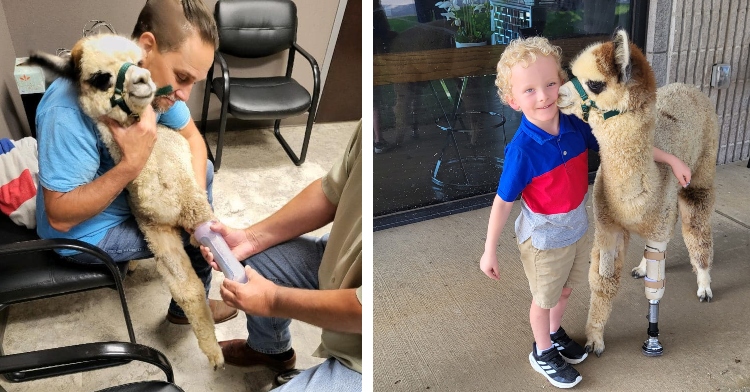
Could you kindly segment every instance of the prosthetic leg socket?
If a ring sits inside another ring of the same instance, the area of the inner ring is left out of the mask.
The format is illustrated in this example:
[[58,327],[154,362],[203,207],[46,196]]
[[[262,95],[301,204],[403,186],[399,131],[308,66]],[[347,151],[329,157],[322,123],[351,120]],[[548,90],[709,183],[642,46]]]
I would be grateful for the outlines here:
[[658,339],[659,332],[658,327],[658,321],[659,301],[663,297],[665,286],[665,261],[666,242],[647,241],[644,252],[644,258],[646,262],[646,275],[644,279],[645,291],[646,298],[649,300],[649,311],[648,318],[649,324],[647,332],[648,338],[644,343],[642,349],[644,355],[649,356],[659,356],[663,354],[663,348]]

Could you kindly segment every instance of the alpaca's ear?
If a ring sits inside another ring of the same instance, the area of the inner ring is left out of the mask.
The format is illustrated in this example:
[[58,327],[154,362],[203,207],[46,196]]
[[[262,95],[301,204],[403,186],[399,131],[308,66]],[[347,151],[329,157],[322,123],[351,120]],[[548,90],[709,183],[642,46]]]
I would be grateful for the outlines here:
[[618,78],[620,83],[626,84],[630,80],[632,67],[630,52],[630,43],[627,34],[625,30],[620,29],[615,32],[613,39],[615,58],[615,64],[619,72]]
[[32,65],[37,65],[51,71],[60,76],[65,77],[71,80],[75,80],[75,66],[74,61],[70,55],[58,56],[46,53],[36,51],[31,53],[26,63]]

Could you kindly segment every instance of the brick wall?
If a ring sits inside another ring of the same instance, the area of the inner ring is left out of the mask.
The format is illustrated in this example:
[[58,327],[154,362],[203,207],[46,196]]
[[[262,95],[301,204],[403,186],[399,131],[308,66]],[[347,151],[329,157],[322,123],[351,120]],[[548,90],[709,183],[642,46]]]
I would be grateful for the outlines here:
[[[652,65],[659,85],[675,82],[680,82],[695,85],[708,95],[715,105],[720,127],[720,138],[717,165],[748,159],[750,155],[750,122],[748,114],[750,108],[750,0],[650,0],[649,19],[646,48],[647,56]],[[731,82],[728,88],[720,89],[710,86],[713,64],[725,63],[731,65]]]

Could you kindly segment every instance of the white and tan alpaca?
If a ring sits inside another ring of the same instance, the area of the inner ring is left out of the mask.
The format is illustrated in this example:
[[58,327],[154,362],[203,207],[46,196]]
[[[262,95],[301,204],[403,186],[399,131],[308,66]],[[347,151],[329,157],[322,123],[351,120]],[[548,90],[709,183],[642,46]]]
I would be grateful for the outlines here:
[[[709,272],[713,258],[711,219],[715,197],[714,182],[718,137],[717,118],[709,98],[695,87],[676,83],[657,89],[653,72],[644,55],[628,38],[624,31],[616,31],[613,41],[589,46],[570,64],[575,78],[561,87],[558,105],[565,114],[572,113],[588,121],[599,144],[601,161],[593,188],[595,223],[595,235],[589,277],[591,296],[586,331],[587,338],[586,349],[600,355],[604,350],[603,331],[611,312],[613,299],[619,288],[621,271],[631,231],[646,239],[646,250],[639,266],[631,270],[632,277],[645,277],[646,295],[649,301],[649,336],[643,347],[644,355],[655,356],[663,353],[658,338],[658,304],[664,292],[664,257],[667,243],[672,239],[679,212],[682,223],[682,233],[698,283],[697,295],[700,301],[710,301],[712,297]],[[654,162],[652,154],[653,146],[675,155],[690,167],[692,174],[691,183],[685,188],[681,187],[668,165]],[[579,89],[583,89],[588,97],[582,96]]]
[[[156,144],[145,166],[137,177],[127,187],[131,209],[154,257],[157,269],[176,302],[181,306],[190,322],[200,347],[214,368],[223,367],[224,359],[215,335],[213,318],[207,303],[203,284],[197,276],[184,249],[180,229],[191,230],[201,223],[215,218],[205,192],[197,185],[191,163],[191,155],[187,141],[177,131],[158,125]],[[138,67],[143,50],[134,42],[122,36],[103,34],[84,38],[75,44],[68,59],[42,53],[32,53],[29,61],[49,69],[72,80],[78,89],[80,106],[87,115],[95,120],[102,139],[115,162],[120,162],[122,154],[108,127],[96,119],[106,116],[125,126],[132,124],[153,99],[156,88],[148,70]],[[121,98],[132,113],[131,116],[119,106],[110,102],[116,87],[122,90],[114,99]],[[124,79],[118,84],[118,76],[123,64],[133,64],[124,70]]]

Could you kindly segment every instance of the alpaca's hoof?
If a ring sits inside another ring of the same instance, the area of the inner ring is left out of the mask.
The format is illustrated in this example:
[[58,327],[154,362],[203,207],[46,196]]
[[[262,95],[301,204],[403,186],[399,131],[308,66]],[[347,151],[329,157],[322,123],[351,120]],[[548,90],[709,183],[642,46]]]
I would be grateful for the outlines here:
[[591,352],[595,353],[597,357],[600,357],[603,352],[605,348],[605,346],[603,342],[603,340],[599,339],[595,340],[591,339],[586,342],[584,348],[586,352],[591,353]]
[[210,365],[212,365],[214,370],[215,371],[220,368],[224,369],[225,365],[224,362],[224,358],[220,346],[216,345],[215,349],[209,350],[212,352],[206,354],[208,358]]
[[631,275],[634,279],[638,279],[642,278],[646,276],[646,272],[644,268],[643,270],[638,267],[636,267],[631,270]]
[[705,288],[707,289],[699,289],[697,292],[698,297],[701,303],[702,302],[710,302],[713,297],[712,292],[710,288]]
[[219,368],[224,369],[225,367],[223,357],[219,359],[209,360],[210,364],[213,366],[213,370],[215,371],[219,369]]

